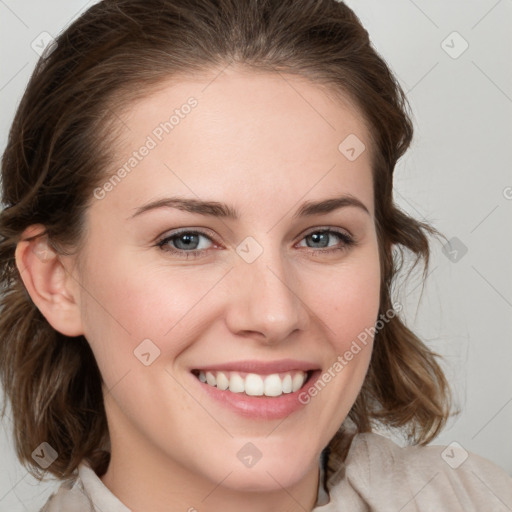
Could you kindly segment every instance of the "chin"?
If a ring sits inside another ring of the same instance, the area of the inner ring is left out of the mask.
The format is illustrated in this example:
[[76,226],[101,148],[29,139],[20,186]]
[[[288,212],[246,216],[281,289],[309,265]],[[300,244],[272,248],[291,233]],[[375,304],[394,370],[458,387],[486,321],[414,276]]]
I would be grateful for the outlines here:
[[269,455],[262,454],[260,459],[247,466],[237,460],[237,464],[232,465],[226,464],[213,477],[214,481],[219,482],[224,477],[229,474],[222,483],[223,487],[240,492],[265,492],[280,491],[285,488],[294,486],[307,476],[308,472],[318,470],[318,458],[312,454],[308,456],[304,453],[300,454],[294,453],[284,453]]

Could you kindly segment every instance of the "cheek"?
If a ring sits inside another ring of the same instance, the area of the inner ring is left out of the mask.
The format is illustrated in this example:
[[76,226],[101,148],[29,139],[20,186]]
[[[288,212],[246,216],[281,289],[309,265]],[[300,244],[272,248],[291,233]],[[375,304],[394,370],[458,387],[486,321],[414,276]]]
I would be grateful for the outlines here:
[[347,259],[346,264],[322,277],[322,294],[317,286],[321,284],[317,279],[316,310],[324,324],[326,335],[338,354],[344,352],[359,335],[375,325],[378,315],[380,299],[380,278],[381,278],[377,248],[376,246],[352,259]]
[[344,260],[343,265],[332,268],[328,275],[318,271],[314,311],[318,313],[317,325],[321,325],[328,345],[325,345],[325,365],[319,379],[306,388],[299,397],[300,402],[315,409],[311,415],[318,424],[326,425],[326,439],[334,434],[349,412],[359,393],[367,372],[372,352],[374,330],[379,312],[380,290],[380,268],[376,243]]
[[[201,272],[196,268],[183,268],[142,264],[128,255],[111,253],[109,258],[90,257],[87,261],[87,268],[83,276],[82,311],[85,335],[95,355],[107,385],[118,378],[129,369],[141,366],[134,353],[144,340],[150,340],[154,344],[153,351],[172,358],[185,349],[206,318],[205,312],[201,305],[201,300],[207,290],[213,287],[223,273],[222,269]],[[201,310],[200,321],[192,321]]]

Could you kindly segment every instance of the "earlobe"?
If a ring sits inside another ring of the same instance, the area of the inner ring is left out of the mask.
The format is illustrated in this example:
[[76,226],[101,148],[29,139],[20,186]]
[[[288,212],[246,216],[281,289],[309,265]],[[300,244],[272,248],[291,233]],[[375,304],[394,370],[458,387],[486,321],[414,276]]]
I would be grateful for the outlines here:
[[68,336],[77,336],[83,334],[76,282],[66,265],[62,257],[49,246],[47,237],[44,233],[44,225],[33,225],[26,229],[17,245],[15,253],[16,264],[24,284],[33,302],[54,329]]

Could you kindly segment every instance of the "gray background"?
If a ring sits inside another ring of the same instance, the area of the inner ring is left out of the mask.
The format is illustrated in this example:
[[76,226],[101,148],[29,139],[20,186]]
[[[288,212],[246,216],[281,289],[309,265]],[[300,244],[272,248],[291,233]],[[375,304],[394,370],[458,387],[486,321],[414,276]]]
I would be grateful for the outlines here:
[[[413,110],[416,131],[413,145],[396,170],[395,198],[403,209],[417,218],[429,221],[452,241],[444,253],[440,244],[435,246],[427,284],[422,296],[419,273],[404,283],[399,297],[405,304],[405,317],[409,325],[441,355],[462,414],[453,420],[433,444],[451,444],[454,440],[467,450],[488,458],[512,474],[512,235],[512,174],[511,170],[512,124],[512,0],[458,1],[424,0],[349,0],[349,4],[368,30],[375,46],[388,62],[406,91]],[[43,31],[55,36],[93,2],[74,0],[28,1],[0,0],[0,100],[1,104],[0,145],[3,150],[15,109],[38,57],[31,45]],[[0,426],[0,510],[18,511],[37,510],[57,484],[52,482],[41,484],[31,478],[17,461],[9,437],[10,419]]]

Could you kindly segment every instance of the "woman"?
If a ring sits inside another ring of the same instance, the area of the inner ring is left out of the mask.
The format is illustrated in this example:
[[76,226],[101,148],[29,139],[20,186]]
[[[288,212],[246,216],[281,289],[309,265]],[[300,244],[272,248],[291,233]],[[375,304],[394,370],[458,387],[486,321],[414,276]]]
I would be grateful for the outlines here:
[[[439,434],[450,414],[450,390],[435,355],[401,321],[390,291],[405,250],[428,263],[428,235],[438,232],[401,212],[391,200],[394,165],[410,144],[413,132],[404,94],[351,9],[332,0],[150,0],[116,0],[97,3],[64,32],[37,67],[14,120],[2,167],[4,209],[0,217],[3,297],[0,325],[2,383],[12,405],[18,454],[38,477],[41,468],[65,481],[43,511],[276,510],[506,510],[512,506],[512,479],[493,463],[455,447],[424,446]],[[413,445],[402,448],[375,431],[381,426],[403,430]]]

